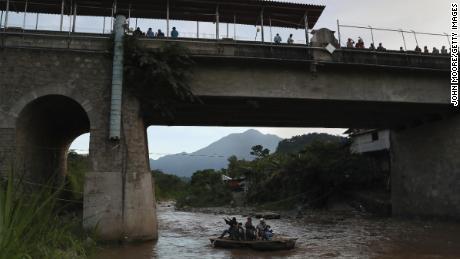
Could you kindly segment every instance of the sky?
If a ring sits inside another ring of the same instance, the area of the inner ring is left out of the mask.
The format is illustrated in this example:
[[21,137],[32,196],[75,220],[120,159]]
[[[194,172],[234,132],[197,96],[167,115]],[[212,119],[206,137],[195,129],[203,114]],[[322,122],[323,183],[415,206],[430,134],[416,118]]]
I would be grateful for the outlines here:
[[[327,6],[314,29],[327,28],[337,31],[337,19],[342,25],[365,26],[371,26],[377,28],[402,29],[408,31],[426,32],[443,34],[449,33],[450,17],[450,1],[446,0],[345,0],[310,0],[306,1],[296,0],[285,1],[279,0],[285,2],[293,2],[319,4]],[[149,127],[148,133],[150,156],[156,158],[168,154],[183,152],[192,152],[209,144],[231,133],[244,132],[250,128],[214,127]],[[346,129],[255,128],[263,133],[276,135],[285,138],[312,132],[324,132],[337,135],[342,134]],[[260,33],[256,35],[256,27],[239,25],[235,27],[231,25],[221,24],[220,29],[221,36],[226,36],[229,27],[228,35],[232,38],[235,34],[237,39],[252,40],[260,40]],[[387,49],[398,49],[404,45],[403,36],[398,32],[390,32],[374,31],[374,43],[382,42]],[[94,32],[102,32],[104,19],[99,17],[78,17],[76,27],[77,31]],[[356,39],[362,37],[367,47],[372,40],[370,30],[360,29],[340,28],[342,44],[349,38]],[[439,49],[443,45],[448,46],[447,37],[417,35],[417,42],[422,47],[426,45],[431,49],[435,46]],[[171,21],[171,27],[176,26],[182,36],[196,37],[196,22]],[[59,15],[40,15],[38,29],[59,29]],[[278,32],[285,41],[291,32],[298,43],[305,42],[304,30],[272,28],[272,36]],[[138,19],[136,24],[144,30],[149,28],[166,30],[166,21]],[[85,134],[74,141],[71,147],[83,153],[88,151],[89,135]],[[211,23],[200,23],[200,37],[214,38],[215,26]],[[9,15],[9,25],[22,27],[23,13]],[[403,35],[408,49],[414,49],[416,45],[416,39],[412,33],[408,33]],[[35,29],[36,14],[29,14],[26,18],[26,28]],[[110,26],[110,19],[105,19],[106,32]],[[265,36],[270,37],[270,28],[265,27]],[[137,21],[133,18],[130,22],[130,27],[134,27]],[[63,26],[68,28],[69,21],[67,17]]]

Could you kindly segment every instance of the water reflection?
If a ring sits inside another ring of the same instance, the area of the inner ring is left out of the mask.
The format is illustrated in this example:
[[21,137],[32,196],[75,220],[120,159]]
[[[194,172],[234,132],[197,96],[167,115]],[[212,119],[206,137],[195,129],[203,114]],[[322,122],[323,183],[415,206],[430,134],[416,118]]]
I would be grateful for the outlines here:
[[[210,247],[209,236],[217,236],[225,227],[221,215],[185,212],[176,211],[164,204],[158,206],[158,214],[160,230],[160,239],[155,243],[148,243],[103,249],[96,257],[101,259],[136,258],[146,259],[155,258],[245,258],[251,259],[268,258],[414,258],[460,258],[460,224],[413,221],[405,221],[376,218],[365,215],[354,213],[313,212],[302,220],[290,219],[273,220],[268,222],[277,233],[292,236],[299,238],[296,249],[291,251],[269,252],[261,252],[249,250],[229,250]],[[238,220],[244,221],[241,216],[236,215]]]

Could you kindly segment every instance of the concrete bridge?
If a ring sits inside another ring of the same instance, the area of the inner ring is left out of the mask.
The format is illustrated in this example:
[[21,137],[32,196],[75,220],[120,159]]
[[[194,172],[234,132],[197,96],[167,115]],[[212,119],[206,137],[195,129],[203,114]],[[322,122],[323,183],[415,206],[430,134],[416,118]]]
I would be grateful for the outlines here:
[[[133,240],[157,238],[157,229],[151,175],[149,171],[146,128],[151,125],[310,127],[388,128],[392,130],[392,192],[393,214],[397,216],[430,216],[460,219],[460,136],[460,117],[450,105],[449,60],[448,56],[338,49],[332,54],[321,48],[229,41],[183,40],[175,41],[189,48],[196,62],[191,83],[192,91],[204,102],[183,104],[176,108],[174,119],[155,114],[146,116],[140,113],[140,103],[127,90],[123,91],[121,141],[109,140],[112,74],[112,40],[106,36],[59,33],[23,33],[5,32],[0,35],[0,170],[4,173],[14,167],[35,181],[45,181],[54,175],[65,176],[67,151],[73,140],[81,134],[90,133],[90,149],[91,171],[86,174],[84,199],[84,224],[88,227],[97,226],[101,237],[108,240],[128,239]],[[174,40],[141,40],[144,47],[155,49]]]

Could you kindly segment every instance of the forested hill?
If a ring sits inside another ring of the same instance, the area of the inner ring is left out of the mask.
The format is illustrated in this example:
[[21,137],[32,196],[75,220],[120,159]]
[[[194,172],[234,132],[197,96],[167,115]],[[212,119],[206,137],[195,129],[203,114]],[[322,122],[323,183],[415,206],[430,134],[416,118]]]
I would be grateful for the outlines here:
[[297,153],[304,149],[306,146],[311,144],[316,141],[326,143],[333,142],[337,143],[338,142],[343,142],[347,140],[345,138],[324,133],[312,133],[306,135],[296,136],[289,139],[285,139],[279,142],[276,152],[279,153]]

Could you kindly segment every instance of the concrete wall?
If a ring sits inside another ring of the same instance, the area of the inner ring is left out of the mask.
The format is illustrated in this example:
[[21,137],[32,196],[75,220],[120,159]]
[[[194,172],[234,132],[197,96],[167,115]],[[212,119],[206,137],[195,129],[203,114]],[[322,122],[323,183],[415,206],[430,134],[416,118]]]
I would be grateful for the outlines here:
[[393,214],[399,216],[423,216],[430,217],[434,216],[460,220],[460,161],[459,157],[460,151],[460,115],[452,118],[401,131],[393,131],[391,135],[392,194]]

